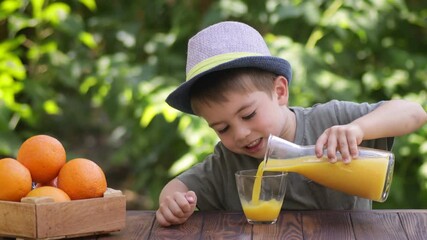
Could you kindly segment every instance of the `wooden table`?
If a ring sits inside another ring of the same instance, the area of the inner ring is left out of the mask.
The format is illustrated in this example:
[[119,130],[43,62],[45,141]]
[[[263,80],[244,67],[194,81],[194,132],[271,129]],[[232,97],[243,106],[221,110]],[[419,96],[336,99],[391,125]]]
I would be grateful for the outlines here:
[[243,213],[237,212],[196,212],[185,224],[169,227],[160,227],[155,219],[155,211],[127,211],[126,228],[119,232],[90,238],[93,239],[210,239],[325,239],[329,240],[340,239],[373,239],[377,240],[384,239],[427,239],[427,210],[373,210],[371,211],[285,211],[281,213],[277,223],[273,225],[252,225],[247,223]]

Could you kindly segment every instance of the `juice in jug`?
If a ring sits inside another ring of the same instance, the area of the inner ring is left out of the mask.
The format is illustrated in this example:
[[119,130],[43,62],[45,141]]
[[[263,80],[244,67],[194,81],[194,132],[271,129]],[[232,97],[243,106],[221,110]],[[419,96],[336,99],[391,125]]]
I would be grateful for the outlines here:
[[[290,172],[296,172],[316,182],[329,188],[353,195],[381,202],[385,201],[388,195],[391,183],[394,164],[394,155],[390,152],[380,150],[365,148],[359,148],[359,157],[347,165],[340,161],[333,164],[328,162],[327,157],[317,158],[314,153],[314,146],[300,146],[274,136],[270,136],[264,161],[259,166],[257,175],[262,176],[264,171]],[[257,201],[259,193],[258,183],[254,185],[253,196],[253,201]]]

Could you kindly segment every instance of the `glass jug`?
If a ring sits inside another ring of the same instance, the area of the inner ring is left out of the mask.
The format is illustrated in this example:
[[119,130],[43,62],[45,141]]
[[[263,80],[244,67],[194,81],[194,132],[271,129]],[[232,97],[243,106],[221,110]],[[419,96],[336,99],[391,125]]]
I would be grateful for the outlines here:
[[341,161],[339,153],[337,153],[338,162],[334,163],[330,163],[325,155],[321,158],[316,158],[314,145],[308,146],[301,146],[272,135],[270,135],[268,141],[267,148],[263,164],[263,171],[274,171],[293,172],[298,173],[326,187],[352,195],[373,200],[379,202],[383,202],[387,199],[391,184],[394,165],[394,155],[390,152],[376,149],[359,147],[359,157],[352,160],[350,164],[345,164]]

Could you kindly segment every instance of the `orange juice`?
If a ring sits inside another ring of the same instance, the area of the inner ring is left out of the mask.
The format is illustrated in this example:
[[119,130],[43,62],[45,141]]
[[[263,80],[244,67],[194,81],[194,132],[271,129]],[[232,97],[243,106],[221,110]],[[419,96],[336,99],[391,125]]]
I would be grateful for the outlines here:
[[[286,190],[286,181],[287,173],[277,172],[260,172],[259,169],[251,169],[247,170],[240,170],[235,173],[237,189],[242,207],[248,222],[252,224],[273,224],[276,222],[280,212]],[[256,174],[262,174],[262,176],[256,176]]]
[[274,199],[266,201],[262,200],[257,201],[257,203],[242,201],[242,207],[246,217],[250,220],[252,221],[256,221],[260,222],[265,221],[271,221],[278,218],[282,204],[282,202],[275,199]]
[[[345,164],[340,161],[333,164],[328,162],[327,158],[319,158],[309,156],[299,158],[280,160],[282,159],[271,159],[267,161],[266,166],[263,161],[258,168],[257,175],[262,175],[263,171],[292,172],[298,173],[324,186],[352,195],[377,201],[382,201],[384,197],[383,193],[385,189],[385,185],[389,162],[387,157],[374,157],[353,159],[351,163]],[[259,191],[254,187],[253,198],[254,202],[258,200]]]

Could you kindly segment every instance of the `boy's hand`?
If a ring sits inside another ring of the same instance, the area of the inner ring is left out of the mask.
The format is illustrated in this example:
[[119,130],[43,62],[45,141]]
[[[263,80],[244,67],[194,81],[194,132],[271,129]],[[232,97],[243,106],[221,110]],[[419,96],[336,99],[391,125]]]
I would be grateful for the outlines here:
[[158,222],[161,226],[167,226],[184,223],[191,215],[194,211],[196,207],[197,199],[195,192],[189,191],[184,193],[182,192],[176,192],[171,195],[166,197],[160,204],[159,208],[156,212],[156,218]]
[[358,158],[358,145],[362,142],[364,134],[361,128],[356,124],[348,124],[346,125],[340,125],[334,126],[325,130],[323,134],[319,137],[316,143],[315,150],[316,156],[319,158],[323,156],[323,149],[326,148],[327,150],[327,156],[330,162],[333,163],[337,161],[336,151],[338,151],[341,153],[342,159],[344,163],[349,163],[351,160],[351,158]]

